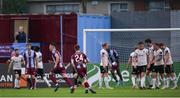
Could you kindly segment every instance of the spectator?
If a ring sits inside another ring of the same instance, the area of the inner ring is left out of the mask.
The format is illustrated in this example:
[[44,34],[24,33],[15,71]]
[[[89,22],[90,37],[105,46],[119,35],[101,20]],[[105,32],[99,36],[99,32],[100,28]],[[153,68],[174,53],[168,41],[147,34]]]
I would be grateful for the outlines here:
[[21,26],[20,25],[18,32],[18,34],[16,36],[16,41],[19,43],[25,43],[27,41],[26,34],[24,31],[23,27]]

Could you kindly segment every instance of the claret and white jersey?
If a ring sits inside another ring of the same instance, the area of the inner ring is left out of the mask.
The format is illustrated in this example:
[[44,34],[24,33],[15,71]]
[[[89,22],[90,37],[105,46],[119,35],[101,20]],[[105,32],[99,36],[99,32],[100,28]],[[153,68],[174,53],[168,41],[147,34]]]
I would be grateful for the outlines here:
[[22,63],[24,59],[22,55],[18,55],[20,56],[12,56],[11,58],[11,62],[13,66],[13,70],[21,70],[22,66]]
[[43,69],[43,64],[42,57],[42,53],[40,52],[36,52],[36,56],[37,60],[38,63],[37,68],[42,69]]
[[164,65],[163,55],[163,51],[160,49],[156,50],[154,50],[154,60],[155,60],[154,64],[155,66]]
[[132,57],[132,61],[131,65],[133,66],[137,66],[137,54],[134,52],[133,51],[130,55],[131,59]]
[[[108,53],[105,49],[101,49],[100,54],[101,63],[100,64],[101,66],[108,66],[109,62],[109,58]],[[103,64],[104,64],[105,65],[103,65]]]
[[148,57],[148,49],[145,48],[141,50],[140,49],[136,49],[135,52],[137,56],[137,62],[138,60],[137,64],[139,64],[136,66],[143,66],[148,64],[148,59],[147,61]]
[[[167,62],[165,63],[168,65],[174,64],[173,63],[171,52],[169,48],[167,46],[164,50],[164,59],[168,56],[170,56],[167,58],[169,58]],[[169,55],[167,55],[168,53]]]

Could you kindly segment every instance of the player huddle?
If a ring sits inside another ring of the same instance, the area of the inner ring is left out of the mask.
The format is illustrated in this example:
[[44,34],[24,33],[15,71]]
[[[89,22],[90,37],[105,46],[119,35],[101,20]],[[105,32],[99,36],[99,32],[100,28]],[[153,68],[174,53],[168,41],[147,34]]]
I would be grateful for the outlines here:
[[[175,74],[173,70],[173,63],[170,49],[163,43],[151,43],[153,42],[149,39],[146,39],[145,42],[147,44],[147,48],[145,48],[145,46],[143,42],[139,42],[137,46],[136,46],[134,50],[130,55],[128,65],[131,65],[132,69],[132,79],[133,88],[137,88],[138,87],[141,89],[146,89],[146,84],[148,82],[149,87],[147,88],[152,89],[158,89],[160,88],[160,84],[162,84],[162,88],[160,89],[166,89],[170,87],[171,80],[173,84],[173,87],[170,89],[176,89],[177,87],[177,80]],[[147,82],[146,81],[147,79]]]
[[[47,79],[44,74],[42,58],[42,54],[39,47],[34,47],[36,48],[32,50],[31,44],[28,43],[26,46],[26,50],[23,55],[20,55],[18,49],[16,49],[12,52],[12,56],[10,60],[9,61],[9,66],[8,73],[10,69],[13,65],[13,70],[15,75],[14,86],[14,88],[20,88],[19,84],[20,78],[21,78],[27,81],[29,90],[30,89],[36,89],[36,84],[37,80],[36,76],[41,76],[41,78],[45,81],[49,88],[51,85]],[[96,93],[90,86],[87,80],[87,70],[86,65],[88,62],[88,60],[85,54],[81,52],[80,53],[80,48],[77,44],[74,48],[76,52],[72,55],[71,60],[72,65],[73,65],[75,77],[75,82],[73,83],[74,82],[70,80],[67,75],[65,66],[63,65],[61,56],[59,52],[56,48],[54,43],[51,43],[49,46],[49,50],[51,51],[53,60],[52,62],[54,65],[49,74],[50,80],[55,84],[55,88],[54,91],[56,92],[60,86],[60,81],[57,80],[55,76],[55,74],[60,74],[69,86],[70,88],[70,93],[74,93],[77,83],[79,77],[83,79],[83,82],[81,83],[85,88],[85,93],[88,93],[89,91],[94,94]],[[25,65],[26,71],[25,75],[26,77],[25,78],[21,77],[21,71],[22,65]]]

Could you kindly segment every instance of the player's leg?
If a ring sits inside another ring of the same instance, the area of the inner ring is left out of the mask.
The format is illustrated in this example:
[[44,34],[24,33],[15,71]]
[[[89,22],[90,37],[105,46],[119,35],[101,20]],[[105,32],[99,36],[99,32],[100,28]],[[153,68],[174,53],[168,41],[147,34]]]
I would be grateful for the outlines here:
[[72,92],[73,94],[75,89],[73,83],[68,77],[66,73],[67,72],[62,72],[64,73],[61,73],[63,77],[63,78],[69,86],[71,90],[71,94]]
[[113,88],[109,86],[109,79],[108,70],[108,66],[107,66],[103,69],[105,70],[104,73],[104,80],[106,88],[110,89],[114,89]]
[[101,72],[99,80],[99,88],[103,88],[102,87],[104,75],[104,70],[103,66],[100,66],[100,70]]
[[51,85],[47,79],[47,78],[44,74],[44,70],[42,69],[38,69],[38,73],[41,77],[42,80],[44,80],[48,87],[51,87]]
[[140,84],[141,88],[141,89],[145,89],[145,77],[146,79],[145,74],[146,70],[146,66],[141,66],[140,73],[141,71],[141,86]]
[[115,70],[112,68],[110,69],[111,73],[111,74],[116,83],[116,86],[119,86],[119,82],[115,74]]
[[18,88],[16,89],[20,88],[19,83],[19,75],[18,70],[14,70],[15,74],[13,75],[15,75],[14,84],[14,88]]
[[32,79],[30,73],[30,69],[28,68],[26,68],[26,75],[25,76],[27,80],[29,90],[30,89],[32,89]]
[[154,89],[156,88],[157,76],[157,72],[155,70],[156,67],[154,67],[153,71],[153,75],[152,84],[153,84],[151,88]]
[[119,66],[116,68],[117,75],[119,76],[120,80],[119,79],[120,84],[123,83],[123,79]]
[[150,68],[147,69],[146,74],[147,79],[149,87],[150,89],[152,86],[152,77],[151,73],[153,68],[153,63],[150,67]]
[[175,74],[173,70],[173,65],[169,65],[169,71],[171,79],[174,85],[171,89],[176,89],[177,87],[177,79]]
[[165,66],[161,65],[157,67],[160,67],[158,69],[158,73],[159,73],[162,80],[163,86],[162,84],[162,89],[165,89],[166,87],[166,82],[164,74],[164,67]]
[[137,76],[136,69],[135,67],[132,67],[132,72],[131,76],[132,86],[133,84],[132,88],[136,88],[137,87],[136,80]]

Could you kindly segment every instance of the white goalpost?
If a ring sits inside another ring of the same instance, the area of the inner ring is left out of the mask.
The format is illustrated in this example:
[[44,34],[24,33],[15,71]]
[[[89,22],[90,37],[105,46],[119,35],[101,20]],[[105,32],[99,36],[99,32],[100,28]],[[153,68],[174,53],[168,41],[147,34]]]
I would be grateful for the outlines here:
[[83,51],[86,55],[87,51],[87,48],[86,50],[87,44],[87,32],[145,32],[146,30],[146,32],[161,31],[180,31],[180,28],[142,28],[130,29],[126,28],[128,29],[83,29]]

